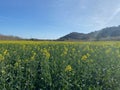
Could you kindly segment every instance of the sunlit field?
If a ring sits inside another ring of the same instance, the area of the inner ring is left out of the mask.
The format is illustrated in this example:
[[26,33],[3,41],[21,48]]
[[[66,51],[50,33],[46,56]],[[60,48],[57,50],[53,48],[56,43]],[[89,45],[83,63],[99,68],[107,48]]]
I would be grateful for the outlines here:
[[0,41],[0,90],[120,90],[120,42],[50,42],[44,41],[40,42],[24,41]]

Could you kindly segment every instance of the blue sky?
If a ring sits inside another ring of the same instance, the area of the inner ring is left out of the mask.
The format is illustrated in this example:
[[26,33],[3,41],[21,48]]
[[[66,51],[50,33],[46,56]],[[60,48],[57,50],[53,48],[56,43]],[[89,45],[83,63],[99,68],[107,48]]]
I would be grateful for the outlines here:
[[120,0],[0,0],[0,33],[3,34],[8,35],[12,35],[19,36],[25,38],[31,38],[50,39],[55,39],[60,37],[71,32],[90,33],[88,32],[99,30],[105,27],[114,26],[120,25]]

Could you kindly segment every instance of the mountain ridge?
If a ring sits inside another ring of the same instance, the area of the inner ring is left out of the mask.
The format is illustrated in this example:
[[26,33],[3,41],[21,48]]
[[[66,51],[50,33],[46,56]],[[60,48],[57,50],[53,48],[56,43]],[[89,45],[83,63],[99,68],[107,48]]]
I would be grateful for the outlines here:
[[[119,26],[107,27],[100,30],[91,32],[86,34],[85,33],[73,32],[70,33],[64,36],[57,39],[52,40],[48,39],[45,40],[50,41],[120,41],[120,24]],[[43,39],[32,38],[28,39],[22,39],[21,37],[6,35],[0,34],[0,40],[23,40],[38,41],[46,41]]]
[[99,41],[104,40],[102,41],[106,40],[110,41],[111,40],[120,40],[120,25],[118,26],[116,26],[104,28],[100,30],[92,32],[86,34],[84,33],[72,32],[64,36],[59,38],[58,40],[63,41],[71,40],[74,41]]

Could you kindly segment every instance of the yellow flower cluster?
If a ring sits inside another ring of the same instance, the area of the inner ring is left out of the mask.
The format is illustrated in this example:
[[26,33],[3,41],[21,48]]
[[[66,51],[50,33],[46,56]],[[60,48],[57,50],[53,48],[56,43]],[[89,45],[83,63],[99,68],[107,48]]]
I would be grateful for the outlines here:
[[43,56],[45,56],[46,59],[49,59],[50,57],[50,53],[46,50],[48,49],[43,48],[45,49],[42,50]]
[[6,49],[4,52],[4,55],[6,55],[8,51]]
[[87,59],[90,55],[88,52],[87,54],[82,56],[81,60],[87,60]]
[[4,57],[1,53],[0,55],[0,61],[3,61],[4,59]]
[[36,53],[34,52],[32,52],[33,54],[31,58],[31,60],[35,60]]
[[66,56],[68,52],[68,48],[66,47],[64,47],[64,50],[62,54],[60,55],[62,56]]
[[72,69],[71,65],[67,65],[65,69],[65,71],[72,71]]
[[84,60],[86,60],[88,58],[87,55],[83,55],[81,59]]

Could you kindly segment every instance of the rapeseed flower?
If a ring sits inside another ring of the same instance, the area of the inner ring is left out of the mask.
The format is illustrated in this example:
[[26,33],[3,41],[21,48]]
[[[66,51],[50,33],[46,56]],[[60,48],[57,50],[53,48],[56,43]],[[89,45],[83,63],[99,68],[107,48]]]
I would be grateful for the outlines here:
[[33,54],[31,58],[31,60],[35,60],[36,53],[34,51]]
[[46,50],[48,49],[43,48],[45,49],[42,50],[43,56],[45,56],[46,59],[49,59],[50,57],[50,53]]
[[5,54],[3,55],[6,55],[8,51],[9,50],[5,50],[3,53]]
[[71,65],[67,65],[65,69],[65,71],[72,71],[72,69]]
[[84,60],[85,60],[89,57],[87,55],[83,55],[81,59]]
[[0,61],[3,61],[4,59],[4,57],[1,53],[0,55]]

